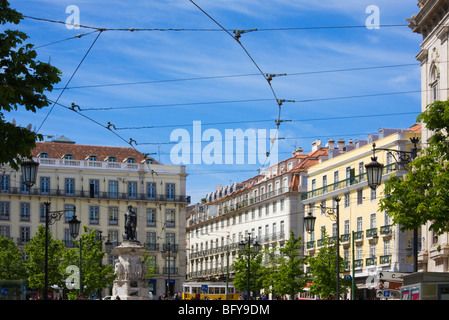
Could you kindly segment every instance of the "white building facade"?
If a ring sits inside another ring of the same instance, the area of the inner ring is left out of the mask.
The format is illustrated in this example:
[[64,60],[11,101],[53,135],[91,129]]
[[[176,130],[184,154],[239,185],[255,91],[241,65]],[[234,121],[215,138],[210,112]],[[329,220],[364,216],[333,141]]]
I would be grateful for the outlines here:
[[303,237],[303,207],[300,197],[301,192],[305,192],[307,187],[307,168],[327,159],[327,148],[322,148],[320,143],[315,142],[312,151],[306,154],[300,149],[296,150],[291,158],[280,162],[266,169],[263,173],[241,183],[235,183],[227,187],[217,186],[216,190],[208,194],[202,207],[191,214],[187,223],[187,244],[188,248],[187,271],[187,281],[192,282],[224,282],[228,272],[228,280],[232,283],[233,274],[232,263],[237,255],[239,242],[248,240],[248,234],[252,240],[256,241],[264,248],[274,248],[282,246],[289,237],[291,230],[297,236]]
[[[418,0],[419,12],[408,19],[409,25],[413,32],[421,34],[423,38],[421,45],[421,50],[416,57],[421,63],[422,112],[426,110],[427,106],[437,100],[446,102],[449,98],[448,90],[449,86],[449,2],[446,0]],[[429,224],[423,227],[422,242],[422,250],[419,254],[419,261],[420,271],[437,272],[449,272],[449,233],[439,234],[429,230]],[[425,147],[432,133],[427,130],[423,123],[422,134],[422,143]]]

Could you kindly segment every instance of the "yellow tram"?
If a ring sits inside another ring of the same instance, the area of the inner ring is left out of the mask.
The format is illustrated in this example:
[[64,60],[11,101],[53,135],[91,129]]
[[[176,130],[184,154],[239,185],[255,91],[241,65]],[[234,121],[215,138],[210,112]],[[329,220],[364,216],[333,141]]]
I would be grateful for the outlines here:
[[228,294],[226,299],[226,283],[218,282],[186,282],[181,286],[183,287],[182,298],[186,300],[198,299],[203,300],[238,300],[240,293],[239,294],[231,283],[228,284]]

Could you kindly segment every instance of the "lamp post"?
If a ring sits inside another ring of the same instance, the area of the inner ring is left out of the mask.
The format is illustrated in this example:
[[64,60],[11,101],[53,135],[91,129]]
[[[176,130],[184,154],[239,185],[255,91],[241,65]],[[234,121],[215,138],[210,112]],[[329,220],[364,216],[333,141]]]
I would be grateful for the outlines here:
[[166,259],[167,263],[167,269],[168,277],[166,287],[166,295],[168,299],[170,295],[170,256],[174,259],[176,259],[178,248],[179,247],[175,244],[171,244],[169,241],[169,243],[163,244],[163,250],[161,250],[161,254],[163,259]]
[[[339,203],[341,199],[339,197],[335,197],[334,200],[336,203],[336,208],[330,208],[322,206],[318,207],[328,212],[326,216],[331,217],[335,214],[336,228],[336,252],[337,250],[336,262],[337,266],[336,267],[337,274],[336,283],[336,294],[338,301],[340,298],[340,259],[339,248],[340,244],[339,217]],[[314,231],[314,227],[316,218],[312,216],[310,210],[308,216],[304,217],[304,224],[307,232],[310,233]]]
[[[81,222],[77,219],[75,212],[72,218],[69,222],[69,229],[71,237],[74,239],[78,237]],[[79,293],[81,296],[83,291],[82,278],[82,240],[80,236],[79,243]]]
[[[383,164],[377,162],[377,158],[375,155],[375,150],[380,150],[387,151],[391,153],[395,159],[398,165],[402,165],[404,169],[408,170],[407,164],[414,160],[416,158],[418,150],[417,145],[420,139],[416,137],[413,137],[409,140],[414,144],[413,148],[409,151],[401,151],[393,149],[381,148],[376,148],[376,144],[373,144],[373,153],[372,162],[365,166],[366,170],[368,184],[372,189],[376,189],[380,185],[382,180]],[[413,230],[414,234],[413,248],[414,264],[414,272],[418,272],[418,229],[416,228]],[[392,152],[396,153],[399,157],[399,162],[396,158]]]
[[[246,300],[249,300],[250,292],[250,270],[251,250],[251,234],[248,233],[248,236],[246,241],[242,240],[239,244],[239,248],[240,252],[246,252],[247,256],[247,295]],[[253,248],[252,252],[253,252],[255,256],[260,250],[261,246],[260,245],[256,240],[254,244],[253,243]]]

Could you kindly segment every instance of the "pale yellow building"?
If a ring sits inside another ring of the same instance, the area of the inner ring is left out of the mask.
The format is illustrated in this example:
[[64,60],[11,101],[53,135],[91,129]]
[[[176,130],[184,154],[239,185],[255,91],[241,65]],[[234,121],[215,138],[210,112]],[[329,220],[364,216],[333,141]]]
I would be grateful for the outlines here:
[[[355,282],[358,288],[357,293],[357,299],[371,299],[375,297],[377,290],[364,290],[372,288],[367,282],[371,275],[376,275],[381,271],[412,272],[413,268],[412,264],[413,260],[410,250],[413,232],[401,232],[398,226],[394,226],[387,212],[379,212],[378,207],[378,200],[383,196],[383,184],[374,190],[368,187],[365,170],[365,165],[371,162],[373,143],[379,148],[409,151],[413,145],[410,141],[410,137],[420,137],[420,125],[407,130],[385,129],[380,129],[378,134],[369,135],[367,140],[359,140],[346,142],[342,140],[335,142],[331,139],[327,145],[329,149],[329,159],[319,164],[310,167],[308,171],[308,192],[302,195],[305,217],[310,213],[316,217],[314,232],[305,235],[305,250],[307,255],[313,255],[322,245],[323,234],[321,230],[323,226],[328,236],[336,239],[337,231],[337,222],[328,215],[329,211],[336,213],[337,205],[335,198],[339,198],[339,217],[340,255],[346,262],[345,269],[341,271],[342,275],[350,275],[354,264]],[[378,150],[376,154],[378,162],[384,164],[383,182],[393,173],[400,175],[407,172],[396,164],[395,153]],[[393,294],[399,298],[399,290],[394,290]],[[321,209],[322,206],[329,210]]]
[[[186,174],[184,166],[164,165],[151,158],[147,158],[132,148],[79,145],[61,136],[57,141],[38,143],[32,153],[35,161],[39,164],[36,184],[29,189],[22,183],[21,173],[6,166],[2,166],[0,201],[0,234],[13,240],[21,248],[27,243],[37,230],[39,225],[44,225],[46,208],[45,203],[50,203],[49,212],[64,210],[64,215],[50,227],[52,236],[65,242],[68,247],[73,246],[68,223],[76,210],[77,219],[81,221],[81,231],[83,226],[100,231],[105,242],[108,238],[116,247],[123,240],[124,226],[124,215],[129,205],[137,212],[137,240],[146,247],[153,263],[157,265],[156,274],[149,282],[150,290],[155,297],[166,292],[166,282],[170,273],[170,293],[180,291],[185,278],[185,208],[189,201],[186,195]],[[168,262],[162,258],[161,251],[167,243],[176,244],[178,250],[176,258],[171,257]],[[115,257],[110,253],[103,263],[112,263]]]

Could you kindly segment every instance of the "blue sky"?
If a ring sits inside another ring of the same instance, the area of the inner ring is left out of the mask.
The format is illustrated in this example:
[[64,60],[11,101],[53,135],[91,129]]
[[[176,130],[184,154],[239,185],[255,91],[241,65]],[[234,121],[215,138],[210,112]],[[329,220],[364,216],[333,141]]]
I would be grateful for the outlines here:
[[[415,57],[422,39],[405,26],[405,19],[418,12],[417,1],[335,0],[308,1],[300,0],[195,0],[196,4],[227,29],[259,30],[241,35],[241,43],[263,73],[288,74],[271,80],[273,91],[240,45],[188,0],[89,1],[85,0],[12,0],[10,6],[27,16],[64,22],[71,15],[65,11],[70,4],[78,7],[81,25],[113,29],[123,28],[204,29],[199,31],[132,31],[109,30],[102,32],[95,42],[98,31],[79,38],[65,39],[95,31],[87,28],[69,29],[63,24],[26,18],[17,26],[7,26],[25,31],[35,46],[40,60],[49,61],[63,72],[63,79],[47,97],[55,101],[71,77],[70,83],[59,99],[60,105],[39,110],[36,114],[19,111],[8,114],[6,119],[14,119],[21,125],[31,124],[43,134],[56,137],[63,135],[81,144],[120,146],[129,146],[124,140],[135,139],[139,151],[153,154],[155,159],[167,164],[171,163],[170,153],[174,145],[169,136],[176,129],[184,129],[191,133],[193,121],[201,121],[203,130],[216,129],[224,135],[225,129],[274,129],[279,109],[272,92],[280,99],[295,100],[282,105],[281,119],[292,121],[282,123],[279,131],[278,160],[290,157],[296,146],[310,152],[312,141],[318,138],[325,143],[330,139],[362,139],[381,128],[407,128],[414,124],[420,109],[420,69]],[[197,202],[217,185],[243,181],[255,175],[262,164],[187,164],[187,193]],[[373,5],[379,8],[381,28],[366,29],[367,7]],[[114,131],[117,135],[104,128],[109,121],[117,128],[135,128]],[[73,102],[84,110],[76,113],[67,109]],[[325,28],[299,29],[306,27],[329,27]],[[351,25],[354,28],[332,28]],[[92,48],[82,61],[92,43]]]

